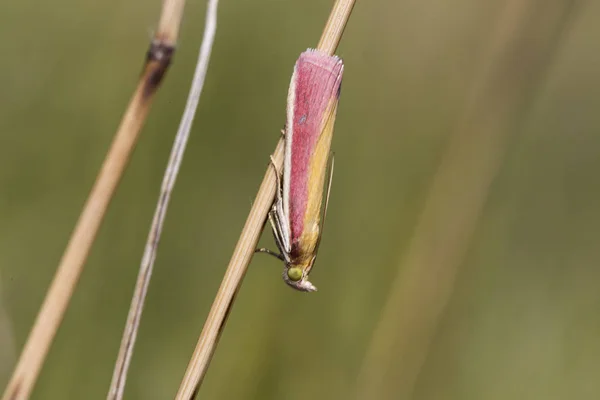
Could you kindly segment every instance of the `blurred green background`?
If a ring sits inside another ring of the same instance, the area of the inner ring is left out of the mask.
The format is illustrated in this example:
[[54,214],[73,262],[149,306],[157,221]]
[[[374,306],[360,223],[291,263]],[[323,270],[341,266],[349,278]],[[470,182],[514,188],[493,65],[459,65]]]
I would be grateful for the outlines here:
[[[346,66],[335,137],[336,168],[326,230],[312,279],[320,291],[309,296],[289,289],[280,279],[282,264],[265,255],[254,257],[200,393],[201,399],[600,399],[600,112],[599,1],[521,0],[531,6],[515,31],[507,0],[358,1],[338,51]],[[0,3],[0,346],[0,386],[5,387],[76,220],[135,85],[161,5],[160,1],[20,1]],[[294,61],[303,49],[316,45],[330,9],[331,0],[253,0],[221,3],[218,31],[200,107],[166,223],[126,391],[125,399],[168,399],[174,397],[284,121],[286,92]],[[33,399],[105,399],[157,193],[192,75],[204,24],[205,1],[187,3],[177,53],[99,236],[34,391]],[[458,161],[471,172],[483,171],[479,181],[460,174],[443,177],[445,158],[453,145],[464,151]],[[454,254],[448,265],[413,262],[412,250],[433,256],[449,254]],[[495,38],[514,31],[518,40],[497,56]],[[499,138],[500,145],[457,139],[465,128],[481,138]],[[418,229],[424,215],[441,224],[457,217],[455,225]],[[431,286],[411,282],[410,268],[427,274]],[[427,338],[417,345],[406,332],[411,329]],[[274,247],[269,229],[260,244]],[[453,228],[468,232],[451,242]],[[441,190],[431,192],[437,179],[445,179]],[[401,317],[408,310],[418,317]]]

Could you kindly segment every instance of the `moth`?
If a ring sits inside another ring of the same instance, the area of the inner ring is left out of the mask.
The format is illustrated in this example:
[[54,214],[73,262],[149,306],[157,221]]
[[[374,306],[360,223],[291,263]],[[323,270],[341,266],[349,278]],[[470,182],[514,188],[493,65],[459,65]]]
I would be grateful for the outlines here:
[[316,287],[307,279],[314,265],[320,242],[329,199],[333,169],[333,156],[330,150],[344,67],[341,59],[317,50],[309,49],[300,55],[295,65],[287,97],[287,115],[285,128],[283,132],[285,143],[283,171],[278,171],[272,162],[277,178],[277,190],[275,199],[268,216],[279,254],[264,248],[256,251],[266,252],[284,261],[283,281],[295,289],[306,292],[317,291]]

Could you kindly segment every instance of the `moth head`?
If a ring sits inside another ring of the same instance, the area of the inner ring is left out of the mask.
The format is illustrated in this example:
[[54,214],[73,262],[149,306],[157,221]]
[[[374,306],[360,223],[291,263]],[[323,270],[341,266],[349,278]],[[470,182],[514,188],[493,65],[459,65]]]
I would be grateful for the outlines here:
[[305,292],[312,292],[318,290],[308,279],[308,270],[296,265],[290,264],[285,267],[283,274],[283,278],[286,284],[297,290]]

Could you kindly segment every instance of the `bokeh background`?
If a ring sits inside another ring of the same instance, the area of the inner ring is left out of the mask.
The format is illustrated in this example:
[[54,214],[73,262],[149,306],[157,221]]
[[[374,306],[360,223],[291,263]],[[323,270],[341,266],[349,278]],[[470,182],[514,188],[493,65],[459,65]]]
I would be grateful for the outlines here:
[[[347,64],[334,140],[336,168],[326,230],[312,280],[320,291],[310,295],[294,292],[281,282],[281,263],[261,254],[253,260],[200,393],[201,399],[600,399],[600,112],[600,2],[579,0],[401,0],[358,0],[338,52]],[[64,0],[49,2],[25,0],[0,3],[0,387],[5,385],[136,82],[161,5],[160,1]],[[125,395],[126,399],[170,399],[175,394],[283,124],[287,88],[295,59],[302,50],[317,43],[331,6],[331,0],[221,1],[217,35],[203,97],[166,223]],[[177,53],[109,212],[33,394],[33,399],[102,399],[106,396],[136,274],[170,147],[185,100],[203,30],[205,1],[188,2]],[[260,244],[274,247],[268,229]]]

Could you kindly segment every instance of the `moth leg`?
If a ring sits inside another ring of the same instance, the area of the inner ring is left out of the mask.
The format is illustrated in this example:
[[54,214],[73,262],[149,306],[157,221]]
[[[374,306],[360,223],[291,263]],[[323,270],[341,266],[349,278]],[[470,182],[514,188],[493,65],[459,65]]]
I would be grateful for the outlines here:
[[271,154],[270,159],[270,165],[273,169],[275,173],[276,179],[276,184],[277,190],[274,203],[281,202],[282,202],[282,194],[283,188],[281,180],[282,173],[279,171],[275,163],[273,156]]
[[282,235],[281,229],[281,225],[277,216],[275,203],[268,215],[270,224],[271,224],[275,242],[277,246],[280,253],[278,254],[268,249],[264,248],[260,248],[255,250],[255,252],[263,252],[272,255],[285,262],[289,262],[288,261],[285,256],[284,247],[282,243],[281,235]]
[[270,164],[273,168],[276,174],[278,188],[281,188],[281,173],[278,169],[276,165],[274,160],[273,155],[270,155]]
[[260,252],[265,253],[277,258],[282,261],[285,261],[285,259],[283,255],[275,252],[269,249],[265,248],[259,248],[255,250],[255,254],[256,253]]
[[271,165],[275,171],[277,191],[271,212],[279,227],[280,241],[282,248],[286,250],[281,252],[285,254],[289,252],[291,248],[288,234],[290,230],[284,213],[283,200],[283,194],[282,173],[278,170],[272,155],[271,156]]
[[281,175],[272,156],[270,158],[270,164],[274,170],[276,178],[276,193],[274,201],[268,214],[269,220],[273,233],[276,244],[281,254],[277,255],[271,251],[264,251],[268,249],[257,249],[256,252],[266,252],[286,262],[288,262],[290,247],[288,233],[289,235],[289,229],[285,223],[285,217],[283,213],[283,189],[281,179]]
[[269,215],[274,232],[277,232],[278,247],[283,255],[288,255],[291,250],[290,235],[290,227],[284,212],[283,195],[283,186],[281,180],[281,175],[275,165],[273,158],[271,156],[271,164],[276,171],[277,185],[278,189],[276,195],[271,211]]
[[275,240],[277,246],[281,253],[285,256],[287,261],[288,256],[290,251],[289,240],[287,235],[288,231],[282,220],[280,218],[281,209],[282,207],[280,203],[278,204],[274,204],[272,211],[269,214],[269,219],[272,226]]

